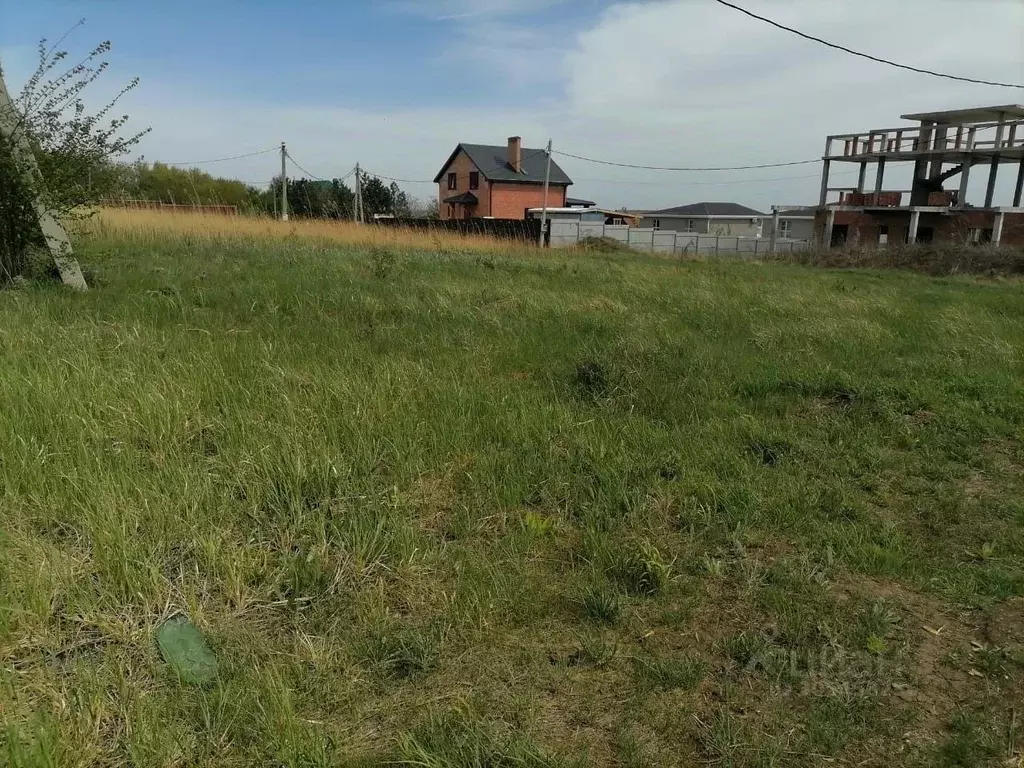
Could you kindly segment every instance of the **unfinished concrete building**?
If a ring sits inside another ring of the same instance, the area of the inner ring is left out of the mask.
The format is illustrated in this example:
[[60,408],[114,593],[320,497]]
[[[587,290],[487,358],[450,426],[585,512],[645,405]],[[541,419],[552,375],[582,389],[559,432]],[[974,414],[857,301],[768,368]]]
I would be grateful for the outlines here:
[[[952,242],[1024,245],[1024,208],[1021,201],[1024,190],[1024,105],[1009,105],[903,115],[901,119],[915,121],[920,125],[828,136],[824,155],[819,208],[815,221],[815,235],[823,245]],[[999,205],[995,199],[999,169],[1008,163],[1016,168],[1016,181],[1011,205]],[[911,189],[886,189],[884,176],[893,163],[913,163]],[[856,163],[859,167],[857,187],[831,187],[830,178],[833,163]],[[968,201],[967,194],[972,174],[987,173],[984,200]],[[874,165],[873,187],[867,188],[869,165]],[[838,193],[838,201],[830,201],[831,193]]]

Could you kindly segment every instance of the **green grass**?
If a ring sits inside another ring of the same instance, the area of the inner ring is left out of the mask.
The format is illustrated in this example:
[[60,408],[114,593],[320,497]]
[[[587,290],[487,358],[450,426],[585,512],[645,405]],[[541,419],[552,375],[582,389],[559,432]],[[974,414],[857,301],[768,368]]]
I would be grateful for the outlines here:
[[[0,761],[16,766],[229,765],[343,766],[810,765],[822,764],[1002,765],[1020,750],[1024,614],[1024,296],[1020,282],[738,263],[673,263],[629,255],[432,252],[285,240],[268,243],[183,236],[165,241],[93,239],[79,249],[96,287],[83,296],[38,283],[0,295]],[[220,680],[206,689],[183,685],[160,658],[154,633],[164,619],[180,610],[206,634],[220,661]]]

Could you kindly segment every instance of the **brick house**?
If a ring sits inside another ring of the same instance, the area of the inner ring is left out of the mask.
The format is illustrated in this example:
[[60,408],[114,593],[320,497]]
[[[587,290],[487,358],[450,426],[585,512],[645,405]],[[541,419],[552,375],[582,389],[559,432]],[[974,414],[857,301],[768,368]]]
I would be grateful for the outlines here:
[[[459,143],[433,181],[438,184],[439,214],[441,219],[488,217],[504,219],[526,219],[528,209],[541,207],[544,203],[543,189],[547,157],[544,149],[523,149],[520,137],[510,137],[506,146]],[[568,186],[573,182],[552,159],[547,204],[551,208],[566,207]]]

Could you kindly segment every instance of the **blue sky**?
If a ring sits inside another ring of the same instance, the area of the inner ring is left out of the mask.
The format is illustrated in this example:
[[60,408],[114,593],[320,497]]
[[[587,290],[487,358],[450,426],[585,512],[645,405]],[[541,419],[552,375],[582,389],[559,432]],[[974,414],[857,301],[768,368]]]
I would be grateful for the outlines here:
[[[953,83],[871,64],[779,32],[706,0],[381,0],[377,2],[264,2],[260,0],[183,0],[175,3],[110,0],[0,0],[0,59],[12,91],[20,86],[32,66],[36,40],[58,37],[83,16],[88,20],[65,44],[79,55],[97,40],[112,39],[111,70],[93,92],[97,100],[137,74],[143,82],[122,104],[138,125],[153,127],[141,148],[147,158],[175,162],[227,156],[270,147],[285,139],[295,159],[318,176],[341,176],[357,161],[374,172],[415,180],[431,178],[457,141],[502,144],[508,135],[521,134],[527,147],[542,146],[548,138],[567,152],[646,165],[736,165],[815,158],[826,134],[893,126],[904,112],[1024,101],[1024,92]],[[751,9],[840,43],[917,65],[984,78],[1024,81],[1024,3],[1019,0],[744,0]],[[611,168],[563,158],[559,161],[576,182],[571,192],[611,206],[658,207],[708,200],[730,200],[758,207],[812,202],[817,192],[816,166],[725,174],[674,174]],[[203,167],[245,181],[265,181],[277,171],[272,154]],[[435,194],[429,183],[406,186],[421,198]]]
[[[262,0],[185,0],[172,3],[51,0],[30,3],[1,0],[0,47],[26,46],[43,37],[54,39],[84,17],[87,25],[75,31],[67,45],[80,47],[100,38],[115,41],[117,66],[148,80],[171,77],[181,87],[201,88],[211,94],[259,93],[262,98],[285,104],[301,104],[324,99],[342,100],[355,106],[387,105],[397,100],[409,106],[437,103],[484,104],[509,98],[507,89],[495,89],[490,71],[472,65],[475,47],[494,43],[486,38],[509,36],[511,27],[486,24],[514,16],[517,30],[557,27],[572,23],[581,7],[600,8],[599,0],[583,0],[575,3],[515,2],[471,4],[419,1],[282,3]],[[526,97],[532,84],[524,80],[517,90]],[[472,25],[474,34],[465,36],[466,25]]]

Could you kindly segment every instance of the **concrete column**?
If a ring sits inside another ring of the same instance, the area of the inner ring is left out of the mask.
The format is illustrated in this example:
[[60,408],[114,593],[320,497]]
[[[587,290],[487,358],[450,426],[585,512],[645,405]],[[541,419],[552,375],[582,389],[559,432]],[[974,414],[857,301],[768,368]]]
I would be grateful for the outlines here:
[[970,159],[965,158],[962,166],[960,183],[958,195],[958,206],[963,207],[966,203],[967,192],[971,165]]
[[[928,190],[927,184],[923,183],[928,179],[929,163],[928,156],[916,155],[914,166],[910,206],[927,204]],[[922,121],[917,146],[917,152],[929,151],[932,146],[932,138],[934,134],[934,123],[930,121]]]
[[826,219],[822,245],[825,248],[830,248],[835,219],[835,209],[829,208],[826,214]]
[[995,144],[996,154],[994,154],[991,160],[989,175],[984,206],[987,208],[992,207],[1000,158],[998,151],[1001,147],[1002,139],[1003,141],[1005,115],[1000,113],[999,123],[996,130]]
[[912,244],[916,243],[920,216],[920,211],[916,210],[912,210],[910,218],[907,240],[908,244]]
[[997,246],[1000,244],[1003,228],[1005,214],[1001,211],[996,213],[994,223],[991,242],[993,246]]
[[992,207],[993,202],[999,164],[999,156],[993,156],[990,166],[989,175],[986,191],[984,206],[986,208]]
[[[944,151],[946,147],[947,129],[946,125],[935,129],[934,136],[934,150]],[[934,157],[931,161],[929,177],[936,180],[942,173],[942,159]]]
[[876,175],[875,188],[876,194],[881,193],[883,186],[886,158],[880,158],[878,162]]
[[823,160],[823,165],[819,203],[819,206],[825,206],[827,201],[830,170],[830,160]]
[[1024,158],[1022,158],[1019,165],[1013,201],[1013,207],[1020,207],[1022,200],[1022,194],[1024,194]]
[[857,189],[858,193],[863,193],[865,190],[865,186],[867,167],[867,161],[861,161],[860,165],[858,183]]

